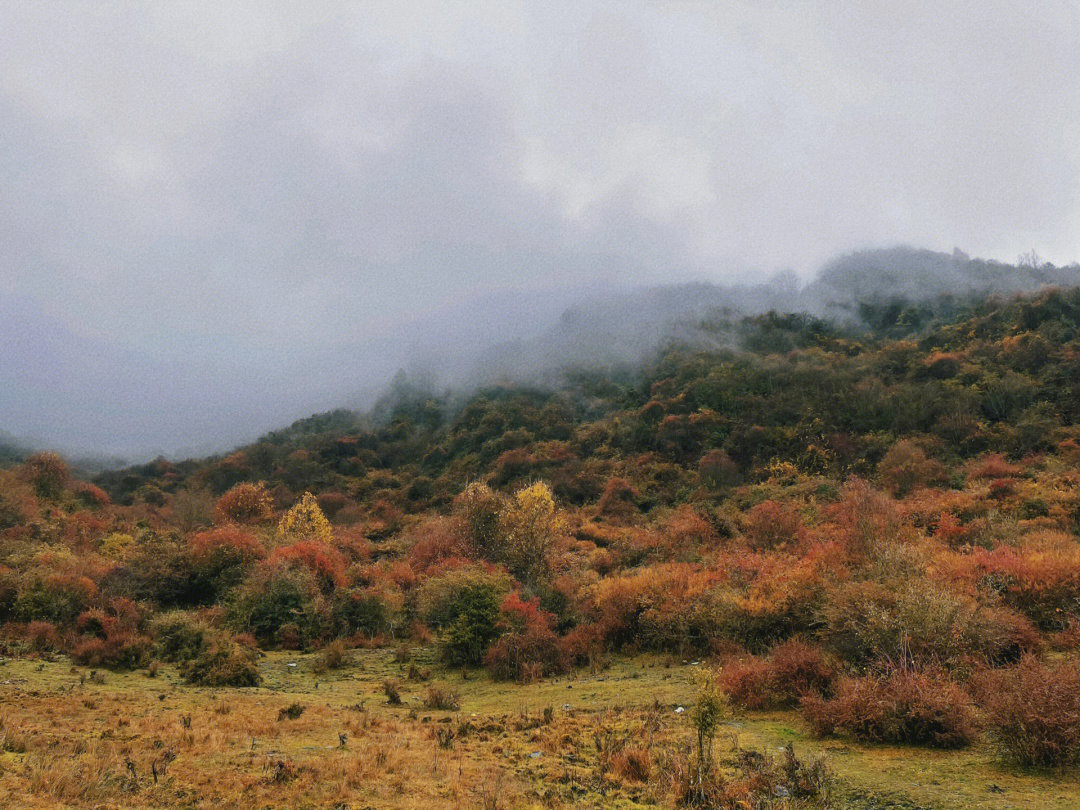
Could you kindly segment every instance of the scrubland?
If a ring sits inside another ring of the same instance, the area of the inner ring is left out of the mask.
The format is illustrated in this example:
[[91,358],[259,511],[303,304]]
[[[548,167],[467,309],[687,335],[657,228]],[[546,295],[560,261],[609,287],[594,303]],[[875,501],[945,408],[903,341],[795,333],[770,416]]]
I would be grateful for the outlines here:
[[83,479],[54,453],[25,454],[0,472],[0,790],[8,806],[449,807],[1075,807],[1080,799],[1080,291],[1007,299],[865,306],[858,327],[778,314],[711,325],[721,348],[672,346],[639,367],[570,372],[547,389],[511,385],[446,397],[402,384],[369,414],[323,413],[218,458],[152,462]]

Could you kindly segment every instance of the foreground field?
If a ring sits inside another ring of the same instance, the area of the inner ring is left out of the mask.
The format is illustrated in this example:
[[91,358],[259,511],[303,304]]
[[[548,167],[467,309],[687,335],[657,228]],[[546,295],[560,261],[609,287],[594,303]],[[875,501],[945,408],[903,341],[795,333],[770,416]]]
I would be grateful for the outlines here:
[[[6,660],[0,670],[0,807],[266,807],[416,808],[435,807],[608,807],[671,806],[679,765],[686,762],[692,739],[689,710],[695,697],[698,664],[654,658],[618,659],[606,670],[522,686],[493,683],[487,676],[440,672],[426,649],[413,656],[414,679],[390,651],[352,651],[344,668],[318,674],[316,657],[273,652],[260,659],[265,685],[252,689],[200,689],[183,684],[171,668],[162,667],[153,678],[145,672],[96,674],[67,661]],[[1002,769],[985,747],[946,753],[907,748],[867,747],[808,738],[794,714],[774,713],[730,717],[717,739],[717,758],[727,759],[734,740],[744,749],[773,752],[791,742],[800,758],[824,756],[835,777],[830,806],[868,808],[1066,808],[1080,807],[1080,782],[1074,776],[1021,774]],[[459,694],[458,710],[429,710],[422,702],[433,682]],[[400,679],[402,706],[389,706],[382,684],[389,678]],[[649,751],[644,767],[613,755],[624,747]],[[762,806],[797,807],[781,794]],[[435,673],[426,683],[415,675],[430,669]]]

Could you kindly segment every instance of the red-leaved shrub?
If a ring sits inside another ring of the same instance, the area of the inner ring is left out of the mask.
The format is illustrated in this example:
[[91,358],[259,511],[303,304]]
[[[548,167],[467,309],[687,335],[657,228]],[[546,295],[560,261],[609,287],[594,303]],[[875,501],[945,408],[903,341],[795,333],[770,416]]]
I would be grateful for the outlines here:
[[767,658],[753,657],[726,665],[720,673],[720,687],[736,705],[755,710],[795,706],[801,698],[808,695],[822,696],[829,693],[837,673],[837,664],[822,651],[797,639],[791,639],[775,646]]
[[284,563],[290,566],[299,566],[310,570],[316,577],[322,590],[328,592],[347,583],[345,560],[338,550],[319,541],[302,540],[289,545],[275,548],[269,558],[269,564]]
[[987,729],[1006,760],[1024,767],[1056,767],[1080,763],[1080,670],[1075,661],[1046,666],[1034,656],[1024,656],[1018,666],[988,673],[982,680],[981,689]]
[[811,696],[804,698],[802,705],[803,715],[817,736],[845,733],[862,742],[924,745],[941,748],[960,748],[975,740],[977,729],[970,697],[942,671],[896,669],[884,674],[842,679],[837,685],[835,697],[828,699]]
[[506,631],[490,647],[484,657],[484,664],[496,679],[526,682],[565,671],[568,665],[557,635],[551,629],[553,615],[539,608],[538,598],[523,599],[516,590],[505,597],[500,608],[499,626]]

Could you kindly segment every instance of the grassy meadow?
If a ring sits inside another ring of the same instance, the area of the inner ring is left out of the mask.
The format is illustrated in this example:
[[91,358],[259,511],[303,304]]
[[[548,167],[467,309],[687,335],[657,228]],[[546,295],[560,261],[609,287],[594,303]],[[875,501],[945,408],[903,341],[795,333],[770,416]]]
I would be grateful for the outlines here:
[[[323,671],[319,655],[271,652],[259,659],[264,684],[257,688],[203,688],[186,685],[171,666],[121,673],[73,666],[67,658],[6,660],[0,668],[0,805],[5,807],[202,808],[671,807],[680,771],[691,756],[693,733],[690,717],[702,664],[655,656],[616,658],[605,668],[523,685],[492,682],[487,674],[440,670],[433,648],[419,648],[406,661],[393,650],[352,650],[341,667]],[[807,804],[783,795],[759,797],[757,807],[956,808],[1072,808],[1080,806],[1080,781],[1071,775],[1019,773],[1004,768],[984,745],[949,753],[909,747],[862,746],[843,739],[815,740],[808,735],[794,712],[728,713],[720,726],[714,751],[722,769],[736,779],[733,748],[776,753],[790,742],[799,758],[823,757],[833,777],[826,795]],[[457,695],[457,709],[429,709],[424,703],[432,684]],[[385,681],[399,683],[401,706],[388,705]],[[618,756],[621,750],[647,751],[644,764]]]

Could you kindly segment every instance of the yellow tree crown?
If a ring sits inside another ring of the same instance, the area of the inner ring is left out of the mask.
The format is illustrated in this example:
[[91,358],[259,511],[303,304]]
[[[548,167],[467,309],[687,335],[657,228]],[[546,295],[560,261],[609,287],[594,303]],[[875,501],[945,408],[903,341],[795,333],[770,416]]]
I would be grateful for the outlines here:
[[310,492],[305,492],[299,502],[289,509],[282,518],[279,524],[279,533],[283,539],[292,541],[301,540],[315,540],[328,543],[332,540],[332,531],[330,523],[320,508],[316,499]]

